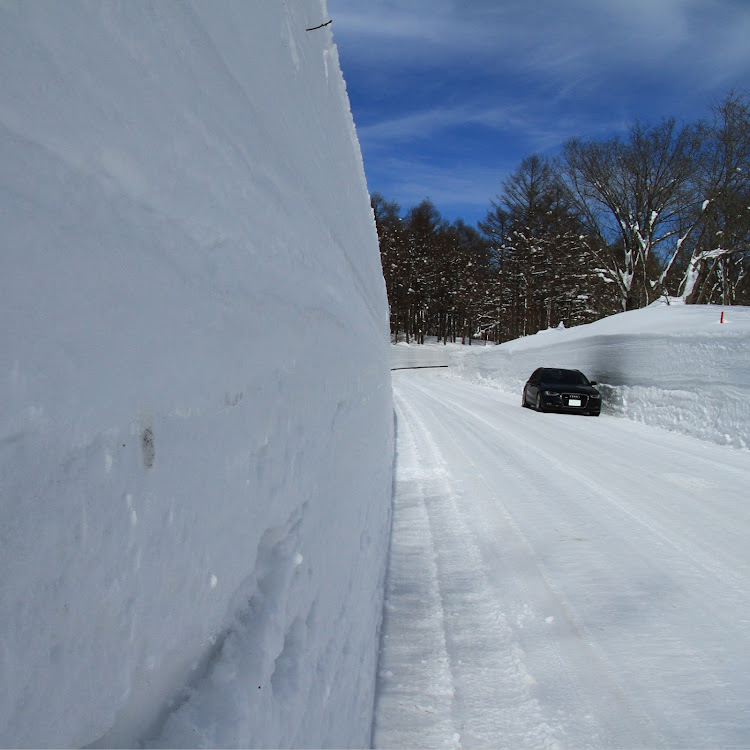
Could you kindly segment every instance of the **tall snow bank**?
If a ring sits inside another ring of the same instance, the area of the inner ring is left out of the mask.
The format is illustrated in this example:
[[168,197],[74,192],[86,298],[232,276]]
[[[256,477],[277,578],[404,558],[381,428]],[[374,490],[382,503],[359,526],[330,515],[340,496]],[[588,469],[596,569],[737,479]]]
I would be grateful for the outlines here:
[[392,438],[386,297],[361,160],[330,27],[306,32],[327,19],[323,2],[164,2],[0,2],[0,492],[0,745],[21,746],[135,745],[352,746],[369,742],[391,483]]
[[459,376],[518,393],[519,404],[524,383],[537,366],[555,366],[577,368],[601,385],[604,412],[741,448],[750,448],[750,308],[657,304],[645,309],[618,314],[594,323],[569,329],[551,329],[495,347],[477,347],[453,354],[454,372]]

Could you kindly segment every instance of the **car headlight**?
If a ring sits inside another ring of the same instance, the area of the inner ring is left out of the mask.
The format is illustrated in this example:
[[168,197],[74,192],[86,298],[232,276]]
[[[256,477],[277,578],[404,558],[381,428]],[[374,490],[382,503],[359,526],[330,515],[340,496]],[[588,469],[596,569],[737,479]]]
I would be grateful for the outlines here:
[[593,400],[598,400],[601,398],[600,394],[592,394],[589,398]]
[[544,390],[543,395],[549,397],[559,397],[560,395],[559,393],[552,391],[545,391]]

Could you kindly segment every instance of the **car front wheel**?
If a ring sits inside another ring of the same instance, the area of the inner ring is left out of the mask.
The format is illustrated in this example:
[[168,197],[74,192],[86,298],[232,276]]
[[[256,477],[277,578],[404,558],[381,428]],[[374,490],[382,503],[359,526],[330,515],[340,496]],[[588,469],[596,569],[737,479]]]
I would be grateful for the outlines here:
[[541,392],[538,392],[536,398],[535,406],[535,410],[538,412],[543,412]]

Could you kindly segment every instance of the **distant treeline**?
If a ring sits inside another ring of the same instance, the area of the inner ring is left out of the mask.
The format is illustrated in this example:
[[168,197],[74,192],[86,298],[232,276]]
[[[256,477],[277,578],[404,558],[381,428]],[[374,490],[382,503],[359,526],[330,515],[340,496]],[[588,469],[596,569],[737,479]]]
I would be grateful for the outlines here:
[[558,159],[529,155],[505,183],[476,229],[461,221],[447,222],[428,198],[402,215],[399,205],[376,193],[372,199],[389,302],[392,335],[422,342],[427,334],[445,341],[481,337],[500,342],[561,324],[572,326],[592,321],[619,311],[644,307],[660,297],[683,297],[687,303],[750,304],[750,104],[746,95],[732,92],[712,110],[711,119],[681,126],[670,118],[655,125],[634,123],[625,135],[603,140],[572,139],[565,144]]

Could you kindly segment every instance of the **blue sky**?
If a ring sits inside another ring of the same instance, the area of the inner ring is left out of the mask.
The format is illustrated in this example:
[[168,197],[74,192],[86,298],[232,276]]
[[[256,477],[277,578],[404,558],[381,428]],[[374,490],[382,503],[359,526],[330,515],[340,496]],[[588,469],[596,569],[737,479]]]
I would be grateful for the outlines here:
[[667,116],[690,122],[710,115],[710,108],[732,88],[750,92],[750,0],[414,0],[328,0],[327,5],[362,149],[369,188],[408,208],[429,196],[447,219],[463,218],[471,224],[484,217],[504,178],[516,169],[523,157],[535,153],[554,155],[566,139],[573,136],[597,138],[623,132],[635,120],[654,123]]

